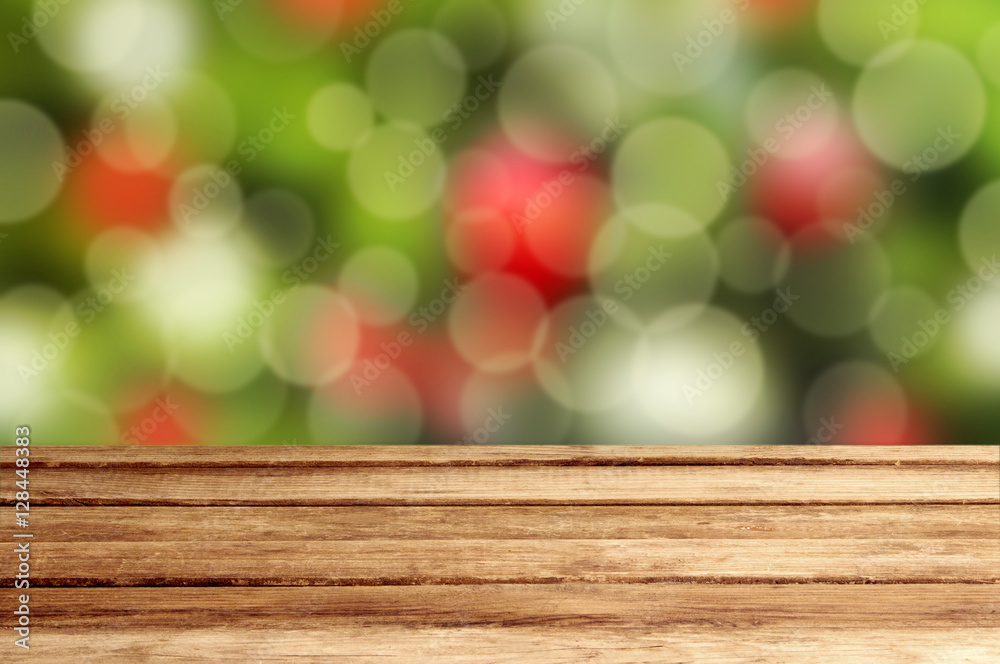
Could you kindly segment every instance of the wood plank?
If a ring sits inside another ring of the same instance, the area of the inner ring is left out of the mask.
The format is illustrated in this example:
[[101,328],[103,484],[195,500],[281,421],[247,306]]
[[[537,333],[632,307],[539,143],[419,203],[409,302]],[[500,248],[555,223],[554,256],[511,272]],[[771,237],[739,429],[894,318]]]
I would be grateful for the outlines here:
[[[221,447],[33,447],[31,454],[33,466],[42,467],[280,467],[313,466],[350,467],[383,466],[627,465],[903,465],[911,464],[972,465],[1000,463],[1000,445],[928,446],[659,446],[291,446]],[[0,447],[0,468],[13,467],[14,452],[11,446]]]
[[[992,448],[812,448],[372,448],[112,449],[104,460],[94,460],[103,449],[34,448],[31,479],[32,651],[10,648],[12,661],[130,664],[134,662],[404,662],[481,663],[804,662],[896,663],[995,662],[1000,642],[1000,455]],[[17,592],[0,593],[0,609],[10,615]],[[13,488],[5,481],[2,499],[13,503]],[[0,520],[8,537],[10,512],[2,509]],[[9,469],[12,450],[0,450]]]
[[10,661],[80,664],[173,664],[196,661],[201,663],[308,664],[385,664],[390,661],[404,664],[579,664],[584,661],[599,664],[749,664],[763,662],[815,664],[995,664],[1000,644],[1000,632],[994,628],[963,629],[889,628],[874,631],[870,628],[844,629],[807,628],[775,629],[751,628],[738,631],[706,626],[651,632],[647,629],[556,629],[545,627],[465,628],[442,629],[383,626],[378,628],[237,630],[227,628],[170,630],[156,629],[108,631],[57,630],[32,636],[31,654],[16,653]]
[[[855,585],[823,584],[797,585],[715,585],[663,583],[629,585],[568,583],[555,585],[422,586],[131,588],[33,588],[30,592],[40,631],[79,628],[135,629],[142,628],[230,627],[265,629],[288,627],[311,629],[383,624],[436,627],[479,626],[613,627],[629,625],[664,628],[711,624],[734,628],[794,626],[867,627],[874,621],[885,627],[995,627],[1000,608],[1000,585],[939,584]],[[13,594],[0,596],[0,611],[9,616],[15,608]]]
[[829,664],[833,652],[837,662],[911,664],[992,663],[1000,646],[1000,631],[995,629],[1000,587],[994,586],[762,586],[700,586],[659,584],[648,586],[492,586],[436,588],[362,588],[36,589],[32,600],[38,611],[30,652],[12,654],[11,660],[94,664],[136,662],[287,662],[418,662],[510,664],[516,663],[576,664],[581,661],[621,664],[696,662],[731,664],[773,660]]
[[[1000,504],[1000,466],[916,466],[723,466],[550,467],[540,466],[423,468],[419,467],[351,468],[58,468],[38,469],[30,475],[32,504],[153,505],[451,505],[654,504],[882,504],[887,503]],[[2,491],[2,502],[12,505],[15,487],[9,482]]]
[[318,507],[34,507],[31,512],[31,530],[39,541],[58,542],[153,541],[312,541],[398,539],[454,540],[483,539],[798,539],[1000,538],[1000,506],[994,505],[776,506],[604,506]]
[[[33,585],[70,586],[295,585],[406,585],[587,582],[602,583],[696,582],[703,583],[1000,583],[1000,540],[986,539],[893,540],[877,539],[699,540],[394,540],[233,542],[107,542],[91,545],[35,541],[31,544]],[[3,583],[14,582],[10,567],[0,572]]]

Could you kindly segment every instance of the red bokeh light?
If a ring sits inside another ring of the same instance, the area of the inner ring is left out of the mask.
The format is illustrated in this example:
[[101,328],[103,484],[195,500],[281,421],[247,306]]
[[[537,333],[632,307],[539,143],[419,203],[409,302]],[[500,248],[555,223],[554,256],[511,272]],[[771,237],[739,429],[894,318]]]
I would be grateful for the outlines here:
[[501,233],[505,242],[510,235],[488,223],[476,224],[461,231],[459,241],[463,247],[476,247],[484,254],[480,265],[475,265],[476,255],[468,256],[459,270],[467,274],[497,269],[523,277],[538,289],[546,301],[551,303],[581,289],[584,283],[585,268],[593,238],[610,209],[610,199],[599,164],[581,166],[580,162],[549,163],[535,158],[521,151],[502,138],[494,137],[456,158],[446,197],[447,224],[456,224],[469,215],[485,213],[505,220],[513,233],[513,248],[498,267],[489,249]]
[[379,9],[387,4],[387,0],[279,0],[275,2],[276,9],[282,12],[290,19],[305,27],[318,28],[338,27],[343,28],[351,27],[359,23],[370,11]]
[[128,445],[180,445],[197,443],[193,437],[180,426],[173,414],[173,408],[183,407],[190,410],[196,407],[197,401],[192,397],[185,397],[181,406],[181,395],[175,393],[159,395],[143,406],[129,413],[120,420],[121,442]]
[[885,445],[922,445],[933,444],[933,433],[929,423],[909,406],[906,417],[902,423],[886,415],[888,409],[876,399],[852,402],[845,410],[842,416],[845,426],[843,433],[836,438],[838,444]]
[[70,185],[72,200],[75,204],[75,210],[95,228],[102,229],[118,226],[130,226],[148,230],[156,229],[169,223],[169,194],[173,181],[171,177],[159,171],[146,169],[122,170],[95,156],[83,158],[81,164],[68,176],[73,179]]
[[845,174],[860,172],[877,172],[870,156],[852,133],[842,128],[816,149],[799,158],[785,159],[773,156],[760,167],[759,171],[750,177],[748,187],[751,208],[761,216],[771,220],[788,235],[793,235],[806,228],[830,221],[855,222],[858,208],[867,205],[874,189],[864,186],[845,186]]

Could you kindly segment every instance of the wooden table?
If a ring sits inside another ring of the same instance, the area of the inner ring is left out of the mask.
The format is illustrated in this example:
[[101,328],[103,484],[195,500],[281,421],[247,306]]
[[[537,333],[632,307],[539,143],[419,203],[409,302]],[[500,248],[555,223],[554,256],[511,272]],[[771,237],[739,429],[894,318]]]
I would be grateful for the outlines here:
[[[815,662],[995,663],[1000,661],[1000,450],[996,447],[700,447],[59,448],[32,448],[30,527],[14,528],[13,449],[0,451],[3,611],[0,660],[88,664],[210,662],[478,663]],[[14,591],[13,531],[31,534],[31,590]],[[31,650],[13,647],[15,597],[30,594]]]

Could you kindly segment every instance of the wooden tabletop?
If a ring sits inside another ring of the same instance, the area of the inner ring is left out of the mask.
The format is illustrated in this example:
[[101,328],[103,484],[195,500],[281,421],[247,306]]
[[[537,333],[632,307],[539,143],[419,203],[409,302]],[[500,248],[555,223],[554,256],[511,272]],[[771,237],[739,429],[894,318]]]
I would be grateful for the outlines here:
[[[478,447],[31,448],[29,526],[15,527],[14,449],[0,449],[3,615],[0,661],[97,663],[168,662],[504,663],[803,662],[996,663],[1000,652],[1000,448],[994,446],[932,447]],[[31,650],[14,647],[14,614],[20,594],[30,594]],[[30,533],[30,590],[12,589],[18,564],[11,543]]]

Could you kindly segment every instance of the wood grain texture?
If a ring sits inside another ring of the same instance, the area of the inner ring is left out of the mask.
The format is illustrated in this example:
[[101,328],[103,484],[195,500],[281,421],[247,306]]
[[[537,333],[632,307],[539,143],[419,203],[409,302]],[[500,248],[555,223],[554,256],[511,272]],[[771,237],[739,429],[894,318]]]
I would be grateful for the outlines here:
[[[34,448],[31,457],[31,589],[12,590],[15,561],[9,552],[0,561],[2,627],[9,630],[16,595],[28,591],[32,604],[32,650],[6,648],[2,660],[82,664],[300,662],[485,664],[780,663],[996,664],[1000,642],[1000,447],[847,448],[811,447],[595,448],[273,448]],[[0,448],[0,535],[11,542],[13,450]]]
[[[167,449],[146,447],[42,447],[32,449],[32,463],[42,467],[277,467],[304,466],[309,467],[420,466],[633,465],[892,465],[900,464],[975,465],[996,465],[1000,460],[1000,445],[968,445],[964,446],[563,446],[525,446],[479,447],[457,446],[217,447],[172,447]],[[10,446],[0,448],[0,467],[12,467],[14,455]]]
[[[389,540],[314,542],[106,542],[82,546],[77,543],[34,542],[32,575],[37,585],[106,586],[261,585],[402,585],[589,582],[604,583],[643,583],[669,581],[712,583],[785,583],[808,582],[857,583],[994,583],[1000,580],[1000,541],[988,539],[856,540],[562,540]],[[2,583],[12,584],[12,572],[0,576]]]
[[930,505],[816,506],[563,506],[369,507],[153,507],[117,506],[37,507],[32,510],[35,537],[44,542],[75,542],[304,541],[396,539],[400,540],[533,539],[887,539],[1000,539],[1000,505]]
[[[205,628],[310,629],[387,624],[415,627],[501,627],[515,624],[524,626],[581,627],[587,626],[690,627],[723,624],[731,628],[824,626],[846,628],[866,628],[874,621],[886,627],[908,627],[932,622],[939,627],[987,628],[996,626],[996,616],[1000,614],[1000,585],[932,584],[891,585],[873,584],[720,585],[681,583],[663,583],[632,585],[569,583],[536,585],[410,586],[163,588],[38,588],[33,598],[42,625],[48,629],[145,628],[182,629],[196,625]],[[15,608],[11,596],[5,594],[0,609],[6,615]]]
[[[32,661],[117,662],[465,662],[712,662],[725,663],[771,661],[829,663],[834,652],[836,661],[912,664],[934,662],[990,662],[1000,646],[995,620],[1000,611],[1000,586],[855,585],[759,586],[562,584],[558,585],[302,588],[55,588],[34,590],[40,617]],[[9,600],[1,605],[5,614],[13,607]]]
[[605,664],[746,664],[766,662],[820,664],[995,664],[1000,635],[995,628],[935,628],[922,625],[897,628],[750,628],[737,630],[721,625],[651,630],[647,628],[576,629],[508,626],[496,628],[418,628],[394,626],[304,630],[292,629],[150,629],[107,631],[54,630],[40,633],[35,645],[38,661],[80,664],[175,664],[179,662],[279,664],[376,664],[421,662],[447,664],[579,664],[584,661]]
[[[775,504],[997,503],[1000,499],[1000,472],[993,466],[888,465],[832,466],[509,466],[408,467],[152,468],[38,468],[32,475],[32,501],[37,504],[144,505],[536,505],[705,504],[720,505]],[[15,488],[10,482],[2,491],[2,501],[12,505]]]

